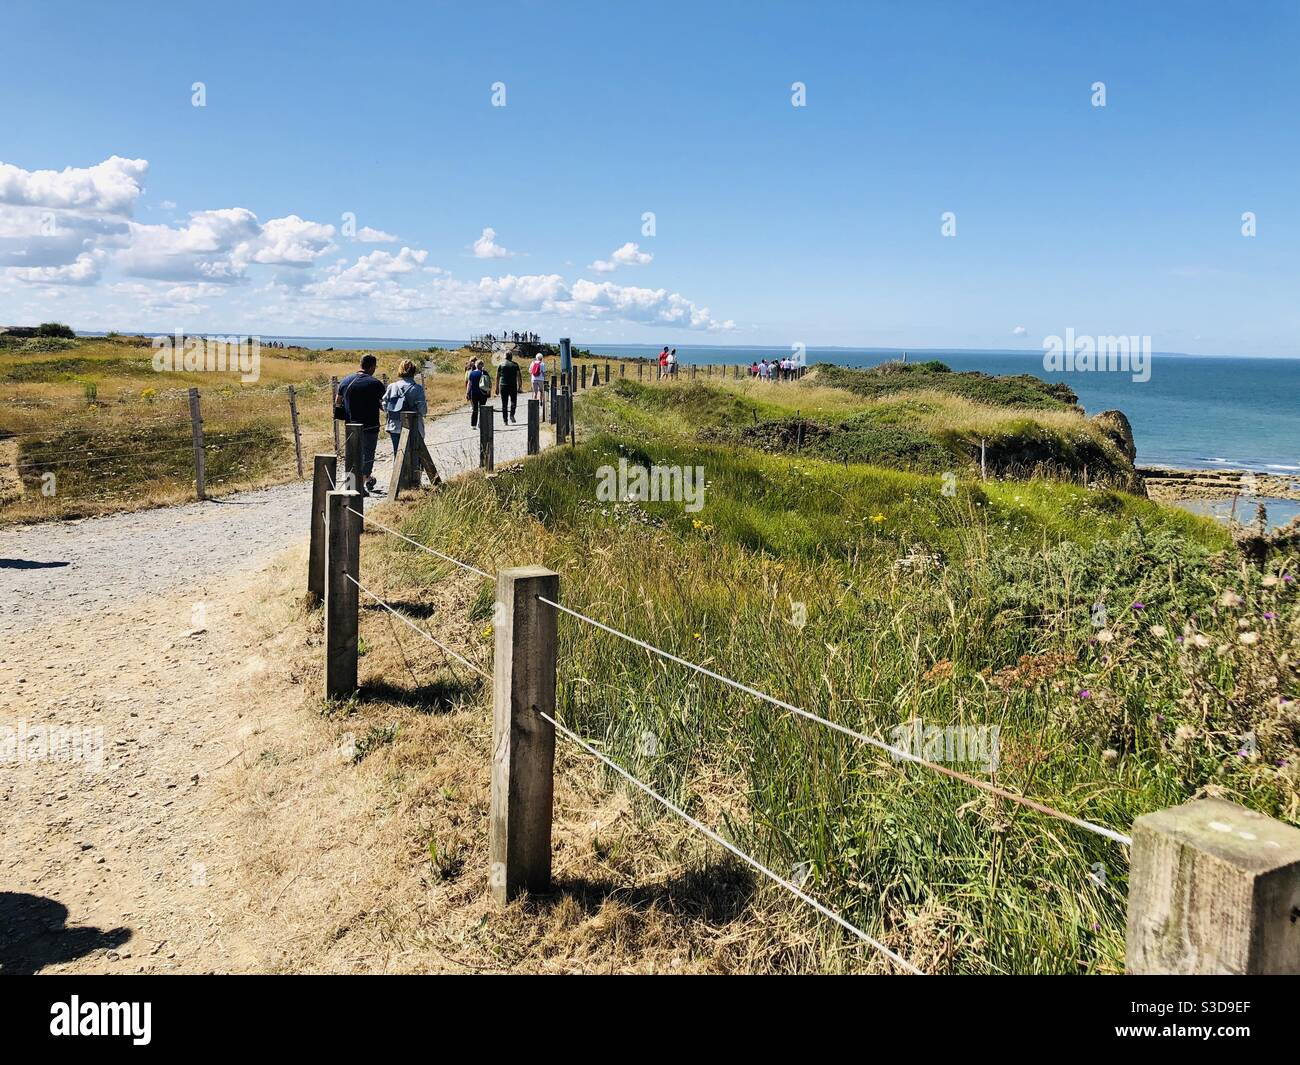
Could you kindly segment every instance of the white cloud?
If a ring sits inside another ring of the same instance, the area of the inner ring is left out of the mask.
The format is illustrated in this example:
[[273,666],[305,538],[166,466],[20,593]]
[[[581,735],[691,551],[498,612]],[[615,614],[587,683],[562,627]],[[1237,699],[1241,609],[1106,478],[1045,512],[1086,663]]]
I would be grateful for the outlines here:
[[62,171],[45,170],[27,171],[11,164],[0,163],[0,203],[60,209],[75,209],[129,215],[142,191],[141,183],[148,168],[147,160],[113,157],[88,168],[66,168]]
[[15,267],[8,271],[9,275],[27,283],[44,284],[93,285],[100,279],[102,264],[106,254],[102,251],[98,249],[81,253],[73,262],[59,266]]
[[609,260],[597,260],[587,267],[599,273],[610,273],[614,271],[621,265],[648,265],[653,259],[653,254],[641,251],[638,244],[631,242],[627,242],[612,253]]
[[162,200],[159,206],[163,210],[175,210],[177,206],[176,202],[171,200]]
[[492,227],[485,227],[478,239],[474,241],[472,248],[476,258],[502,258],[512,256],[514,253],[496,243],[497,232]]
[[1017,325],[1012,331],[1012,334],[1016,336],[1025,336],[1027,331],[1025,327],[1021,325]]
[[[430,262],[428,251],[407,246],[339,258],[326,265],[339,246],[337,227],[290,214],[263,222],[247,207],[192,211],[184,220],[147,224],[132,220],[149,163],[115,156],[92,167],[32,172],[0,163],[0,290],[9,308],[0,303],[0,317],[36,317],[55,305],[66,319],[104,328],[162,325],[171,315],[200,323],[210,302],[221,300],[219,329],[242,322],[261,329],[334,322],[429,329],[438,318],[462,328],[473,319],[500,312],[593,322],[653,324],[712,331],[735,327],[677,292],[581,279],[572,281],[559,273],[459,279]],[[628,242],[591,268],[599,273],[653,261],[636,243]],[[502,259],[516,254],[498,243],[496,230],[486,226],[472,247],[479,259]],[[365,226],[355,237],[362,244],[401,244],[391,233]]]

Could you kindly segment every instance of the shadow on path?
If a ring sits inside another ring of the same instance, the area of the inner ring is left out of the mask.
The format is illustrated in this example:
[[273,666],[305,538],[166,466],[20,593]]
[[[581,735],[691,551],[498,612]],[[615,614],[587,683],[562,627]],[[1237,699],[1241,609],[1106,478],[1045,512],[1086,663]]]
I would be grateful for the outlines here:
[[107,931],[91,927],[66,926],[68,908],[52,898],[16,892],[0,892],[0,975],[33,975],[49,965],[75,960],[98,950],[116,948],[129,940],[133,934],[130,929],[121,927]]

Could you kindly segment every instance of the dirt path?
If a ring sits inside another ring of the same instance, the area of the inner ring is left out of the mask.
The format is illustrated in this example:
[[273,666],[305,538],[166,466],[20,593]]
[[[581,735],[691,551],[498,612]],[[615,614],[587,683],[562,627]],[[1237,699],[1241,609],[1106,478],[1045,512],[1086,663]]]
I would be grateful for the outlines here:
[[[299,711],[306,691],[288,650],[277,643],[294,613],[293,590],[301,584],[310,487],[300,482],[204,504],[0,531],[0,971],[270,971],[300,960],[301,923],[277,917],[285,907],[311,904],[293,868],[248,871],[249,833],[299,831],[319,813],[284,808],[285,798],[247,787],[250,761],[284,750],[319,771],[320,789],[329,789],[337,756],[330,728]],[[331,855],[373,847],[355,827],[372,797],[352,794],[310,831],[318,881]],[[429,445],[444,479],[462,473],[477,461],[465,411],[430,422]],[[497,435],[498,463],[524,454],[524,432]],[[377,950],[356,967],[383,971],[390,962]],[[375,473],[385,483],[389,449],[384,439]]]

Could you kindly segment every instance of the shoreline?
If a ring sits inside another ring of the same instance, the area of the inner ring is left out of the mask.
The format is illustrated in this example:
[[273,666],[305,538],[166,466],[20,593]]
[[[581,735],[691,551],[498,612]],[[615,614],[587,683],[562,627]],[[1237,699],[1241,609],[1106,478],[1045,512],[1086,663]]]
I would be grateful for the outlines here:
[[1221,500],[1244,496],[1300,502],[1300,476],[1264,473],[1243,469],[1193,469],[1157,466],[1137,466],[1137,471],[1145,483],[1149,497],[1157,502],[1170,503],[1193,500]]

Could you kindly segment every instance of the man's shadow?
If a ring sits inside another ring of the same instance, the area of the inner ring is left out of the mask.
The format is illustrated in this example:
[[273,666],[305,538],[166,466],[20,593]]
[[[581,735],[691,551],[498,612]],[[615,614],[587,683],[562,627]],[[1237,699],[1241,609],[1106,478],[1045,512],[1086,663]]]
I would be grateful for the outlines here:
[[90,927],[67,927],[68,907],[50,898],[17,892],[0,892],[0,975],[32,975],[49,965],[70,961],[98,950],[115,948],[127,942],[133,934],[131,930],[121,927],[106,931]]

